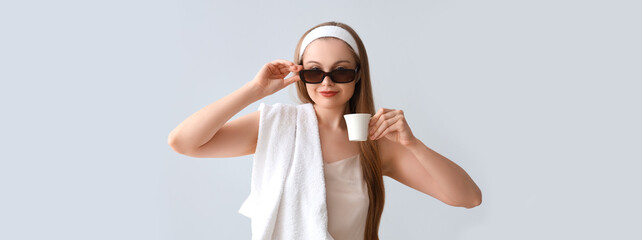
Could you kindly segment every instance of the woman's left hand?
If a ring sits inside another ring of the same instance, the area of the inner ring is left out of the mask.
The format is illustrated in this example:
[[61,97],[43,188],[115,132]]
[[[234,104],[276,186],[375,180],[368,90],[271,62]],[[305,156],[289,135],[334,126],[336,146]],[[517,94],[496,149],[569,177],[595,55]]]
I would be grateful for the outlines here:
[[369,137],[373,140],[377,140],[384,136],[391,141],[397,142],[404,146],[408,146],[416,142],[416,138],[413,134],[407,122],[406,122],[404,114],[402,110],[380,108],[374,116],[370,119],[369,130]]

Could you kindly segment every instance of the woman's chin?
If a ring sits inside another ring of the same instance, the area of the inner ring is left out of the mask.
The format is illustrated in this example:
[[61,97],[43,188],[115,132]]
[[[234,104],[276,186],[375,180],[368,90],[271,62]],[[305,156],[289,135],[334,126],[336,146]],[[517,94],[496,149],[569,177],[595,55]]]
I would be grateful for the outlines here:
[[347,102],[348,101],[341,101],[340,99],[336,98],[327,98],[323,97],[320,99],[313,99],[316,104],[317,105],[321,107],[328,108],[344,107]]

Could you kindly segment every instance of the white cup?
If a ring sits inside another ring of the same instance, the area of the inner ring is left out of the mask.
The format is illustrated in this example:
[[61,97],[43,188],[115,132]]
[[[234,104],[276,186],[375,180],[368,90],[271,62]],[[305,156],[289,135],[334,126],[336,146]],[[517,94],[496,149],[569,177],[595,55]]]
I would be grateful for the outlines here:
[[372,115],[368,113],[355,113],[353,114],[345,114],[344,117],[345,121],[346,121],[349,138],[350,141],[367,141],[369,129],[368,130],[370,120]]

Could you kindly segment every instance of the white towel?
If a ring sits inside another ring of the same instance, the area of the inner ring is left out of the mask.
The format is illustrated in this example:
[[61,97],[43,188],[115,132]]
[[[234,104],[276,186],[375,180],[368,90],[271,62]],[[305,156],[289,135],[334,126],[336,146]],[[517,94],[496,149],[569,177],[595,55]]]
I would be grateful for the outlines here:
[[279,103],[271,105],[261,103],[259,107],[260,112],[260,119],[257,145],[253,161],[251,185],[251,192],[239,210],[239,213],[251,218],[252,240],[309,239],[333,240],[327,229],[327,220],[326,193],[321,147],[316,114],[311,103],[296,105],[287,105]]

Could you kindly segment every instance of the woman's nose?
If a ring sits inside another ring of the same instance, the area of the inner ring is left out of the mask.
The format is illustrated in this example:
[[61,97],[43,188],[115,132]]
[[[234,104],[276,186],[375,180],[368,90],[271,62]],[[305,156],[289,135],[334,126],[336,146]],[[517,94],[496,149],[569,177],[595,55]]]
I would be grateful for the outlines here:
[[335,83],[331,80],[330,76],[325,76],[322,82],[322,85],[331,85]]

